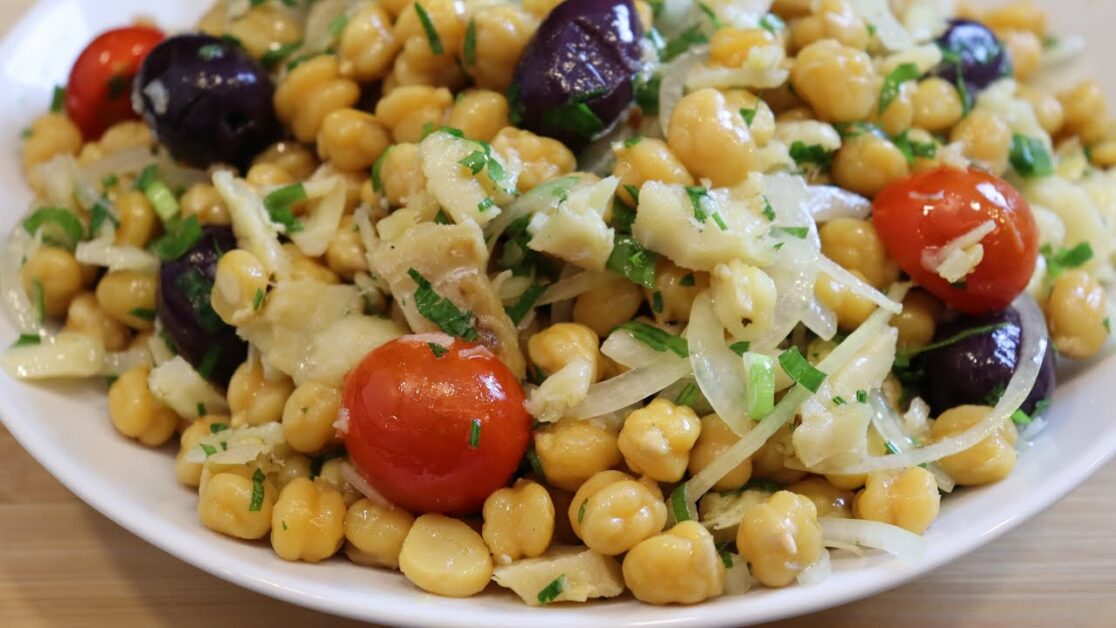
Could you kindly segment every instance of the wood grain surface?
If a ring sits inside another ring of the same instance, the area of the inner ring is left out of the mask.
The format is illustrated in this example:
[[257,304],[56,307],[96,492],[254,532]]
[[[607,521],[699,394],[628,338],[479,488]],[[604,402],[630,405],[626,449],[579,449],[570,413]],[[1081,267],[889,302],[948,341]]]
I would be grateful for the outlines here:
[[[106,519],[72,495],[31,458],[6,431],[0,428],[0,628],[79,626],[147,627],[290,626],[340,627],[358,624],[266,598],[208,575],[164,553]],[[1116,463],[1109,465],[1063,501],[1001,539],[917,581],[884,594],[824,612],[768,625],[772,628],[825,627],[951,628],[1116,627]],[[33,0],[0,0],[0,32],[5,32]]]

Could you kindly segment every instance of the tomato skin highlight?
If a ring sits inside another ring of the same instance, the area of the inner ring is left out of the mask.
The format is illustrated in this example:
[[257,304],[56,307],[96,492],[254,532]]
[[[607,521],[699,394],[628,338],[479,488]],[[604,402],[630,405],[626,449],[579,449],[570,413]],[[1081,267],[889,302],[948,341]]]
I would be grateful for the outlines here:
[[[889,254],[918,284],[954,308],[968,314],[981,314],[1004,309],[1025,289],[1033,274],[1038,253],[1037,229],[1030,208],[1019,192],[1004,180],[984,172],[943,167],[921,173],[890,185],[877,195],[873,203],[873,223]],[[989,220],[996,222],[996,229],[980,240],[984,250],[983,260],[958,285],[953,285],[922,265],[923,252],[944,246]]]
[[144,58],[165,37],[162,31],[149,26],[133,26],[106,31],[93,40],[83,51],[73,65],[67,83],[65,105],[67,115],[81,130],[86,141],[98,139],[107,128],[119,122],[140,117],[133,109],[131,99],[134,78]]
[[408,336],[388,343],[370,352],[346,379],[341,402],[350,415],[344,439],[351,460],[369,483],[391,502],[412,512],[464,515],[478,511],[491,493],[507,485],[527,450],[531,418],[524,408],[525,395],[517,379],[494,354],[477,344],[458,339],[439,357],[428,342],[430,336]]

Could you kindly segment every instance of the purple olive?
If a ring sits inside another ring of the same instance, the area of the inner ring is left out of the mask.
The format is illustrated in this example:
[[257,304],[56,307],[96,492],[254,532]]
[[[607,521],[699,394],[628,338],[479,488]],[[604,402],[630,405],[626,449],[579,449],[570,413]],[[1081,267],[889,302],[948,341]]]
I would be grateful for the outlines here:
[[214,163],[226,163],[242,168],[258,153],[281,136],[282,128],[273,110],[274,87],[268,73],[241,48],[225,40],[201,34],[187,34],[168,38],[153,49],[143,62],[135,81],[134,106],[175,158],[198,168],[205,168]]
[[943,61],[935,72],[936,75],[956,85],[960,79],[967,88],[969,99],[997,80],[1011,74],[1011,63],[1006,48],[992,31],[979,22],[967,20],[952,20],[948,28],[936,41],[943,53]]
[[611,127],[628,106],[632,98],[632,78],[640,67],[640,40],[642,28],[632,0],[568,0],[558,6],[546,17],[525,49],[517,65],[511,93],[514,121],[518,115],[518,126],[559,140],[572,147],[582,146],[605,129]]
[[[1006,387],[1017,366],[1021,342],[1020,314],[1012,307],[996,313],[962,318],[950,324],[944,325],[937,331],[935,340],[940,341],[958,337],[968,330],[998,326],[992,329],[964,337],[943,347],[925,352],[922,357],[925,374],[922,395],[930,406],[933,414],[937,415],[955,406],[968,404],[993,405]],[[1048,345],[1035,385],[1020,409],[1031,414],[1039,401],[1049,399],[1055,387],[1055,361],[1053,349]]]
[[236,368],[247,358],[247,344],[236,335],[234,328],[224,323],[210,306],[210,295],[215,277],[217,261],[223,253],[236,248],[236,239],[230,227],[218,226],[206,226],[201,239],[180,258],[162,263],[160,271],[160,286],[157,303],[158,315],[168,337],[178,352],[209,380],[222,385],[227,384]]

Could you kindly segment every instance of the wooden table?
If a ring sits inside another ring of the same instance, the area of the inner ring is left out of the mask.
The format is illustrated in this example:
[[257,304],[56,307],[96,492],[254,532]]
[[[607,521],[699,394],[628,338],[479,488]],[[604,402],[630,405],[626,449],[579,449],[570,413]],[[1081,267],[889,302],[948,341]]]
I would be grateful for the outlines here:
[[[208,575],[164,553],[112,523],[73,496],[23,451],[6,430],[0,429],[0,627],[73,626],[169,626],[187,628],[219,626],[352,626],[349,622],[266,598]],[[970,627],[1116,627],[1116,466],[1114,462],[1058,505],[996,542],[909,585],[875,597],[821,613],[770,625],[781,628],[812,626],[865,628],[869,626]],[[1,0],[0,31],[5,31],[33,0]]]

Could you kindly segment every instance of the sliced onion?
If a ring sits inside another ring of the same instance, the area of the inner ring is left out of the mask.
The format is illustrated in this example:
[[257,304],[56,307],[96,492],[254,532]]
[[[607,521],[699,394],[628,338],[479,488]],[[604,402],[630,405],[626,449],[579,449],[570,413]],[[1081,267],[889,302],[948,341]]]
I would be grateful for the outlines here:
[[802,313],[802,323],[812,332],[824,340],[831,340],[837,334],[837,320],[836,313],[822,304],[818,298],[813,296]]
[[382,506],[390,508],[394,506],[381,494],[348,462],[345,462],[340,465],[340,471],[342,478],[346,481],[354,488],[372,502]]
[[156,256],[140,248],[127,245],[117,245],[113,237],[109,236],[88,241],[78,244],[75,250],[75,259],[84,264],[108,268],[110,272],[122,270],[130,270],[148,274],[154,274],[159,270],[160,262]]
[[893,52],[907,49],[914,45],[914,40],[908,32],[893,13],[887,0],[848,0],[853,12],[867,23],[875,26],[876,35],[885,48]]
[[661,354],[657,361],[644,367],[635,369],[591,386],[585,400],[570,410],[568,417],[580,419],[590,418],[610,413],[654,395],[690,373],[690,365],[688,361],[669,353]]
[[111,175],[137,174],[149,165],[157,165],[160,178],[173,188],[188,187],[194,184],[208,181],[209,175],[204,171],[179,165],[164,154],[153,154],[151,150],[144,145],[115,152],[80,166],[78,171],[86,182],[98,182]]
[[609,335],[601,347],[601,353],[617,363],[630,369],[645,367],[657,361],[663,355],[644,343],[634,338],[631,333],[623,330],[617,330]]
[[365,259],[369,268],[374,269],[373,254],[377,247],[379,240],[371,220],[370,213],[370,208],[366,205],[361,205],[354,211],[354,222],[356,223],[365,253]]
[[25,260],[29,257],[34,241],[23,228],[18,226],[12,230],[4,247],[0,265],[0,291],[2,295],[4,307],[10,319],[21,334],[39,334],[43,327],[39,319],[39,314],[23,287],[21,269]]
[[828,276],[846,286],[852,294],[862,297],[874,303],[878,306],[894,314],[902,313],[902,304],[894,301],[866,282],[860,279],[844,268],[823,255],[819,255],[818,261],[820,270]]
[[709,292],[704,290],[693,302],[686,336],[689,346],[689,360],[696,381],[703,394],[718,415],[737,435],[742,437],[748,434],[751,421],[747,414],[747,374],[741,357],[728,348],[724,340],[724,329],[714,312]]
[[818,266],[817,261],[818,251],[802,240],[792,239],[784,242],[784,246],[779,250],[772,266],[765,269],[775,283],[777,293],[775,306],[774,325],[759,338],[753,341],[753,347],[763,352],[772,349],[780,344],[802,319],[803,313],[813,298]]
[[563,279],[549,286],[536,303],[536,307],[572,299],[584,293],[608,284],[617,276],[605,271],[584,271]]
[[143,365],[152,365],[153,359],[146,343],[144,343],[124,351],[106,353],[104,357],[104,363],[101,375],[118,376],[131,369]]
[[879,522],[863,520],[825,517],[818,520],[822,527],[823,544],[853,544],[882,550],[897,557],[901,561],[908,564],[917,563],[925,553],[926,543],[923,538],[902,528]]
[[1066,37],[1060,38],[1049,48],[1044,49],[1039,64],[1041,69],[1047,69],[1062,65],[1079,57],[1083,54],[1086,48],[1086,39],[1078,34]]
[[686,79],[691,68],[705,57],[710,47],[702,45],[691,49],[662,66],[659,96],[659,119],[664,139],[669,137],[669,123],[674,109],[685,94]]
[[32,380],[92,377],[101,373],[104,366],[104,347],[98,339],[78,333],[62,333],[53,338],[43,338],[40,344],[10,347],[0,354],[0,366],[12,377],[25,380]]
[[1011,378],[1000,400],[985,418],[965,431],[924,447],[906,452],[871,459],[827,472],[845,474],[860,474],[886,470],[907,468],[934,461],[970,449],[990,435],[1021,406],[1034,386],[1049,340],[1046,325],[1041,312],[1029,296],[1024,295],[1016,299],[1013,305],[1019,311],[1022,342],[1017,369]]
[[738,554],[733,553],[728,555],[731,562],[732,566],[726,569],[724,583],[724,591],[725,595],[741,595],[745,593],[758,582],[750,573],[746,560]]
[[832,574],[832,569],[829,551],[823,549],[817,560],[798,575],[797,579],[797,583],[803,585],[817,584],[829,578]]
[[[895,451],[899,453],[917,448],[918,440],[908,432],[903,421],[887,401],[881,391],[877,389],[868,394],[868,403],[872,411],[870,415],[872,424],[880,435],[888,442]],[[937,463],[928,463],[927,468],[934,477],[940,490],[950,494],[955,487],[955,482]]]
[[863,219],[869,216],[871,212],[871,202],[864,197],[835,186],[819,185],[812,185],[808,187],[810,198],[808,204],[808,210],[816,222],[824,222],[840,218],[854,218]]

